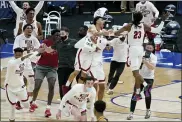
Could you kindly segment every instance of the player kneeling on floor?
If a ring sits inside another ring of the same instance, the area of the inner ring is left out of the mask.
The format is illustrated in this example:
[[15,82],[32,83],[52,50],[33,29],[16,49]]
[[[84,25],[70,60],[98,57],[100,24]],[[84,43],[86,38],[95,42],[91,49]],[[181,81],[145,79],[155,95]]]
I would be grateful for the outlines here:
[[91,108],[90,106],[91,112],[91,120],[94,121],[94,106],[96,95],[96,91],[94,87],[93,86],[95,79],[89,76],[87,76],[84,81],[84,84],[78,84],[74,85],[70,91],[66,94],[65,95],[62,100],[60,104],[60,105],[57,115],[56,113],[56,118],[60,120],[63,114],[68,117],[71,115],[75,116],[74,117],[74,120],[79,121],[87,121],[87,99],[89,99],[91,104]]
[[15,58],[11,59],[8,63],[7,67],[7,71],[5,81],[5,87],[6,91],[7,99],[11,105],[10,106],[10,111],[9,120],[11,121],[15,121],[15,109],[16,99],[18,98],[22,103],[25,108],[29,108],[30,106],[30,102],[28,100],[27,88],[26,87],[23,79],[24,65],[25,67],[24,60],[28,58],[32,58],[38,54],[38,52],[36,52],[29,54],[25,56],[23,56],[23,49],[21,48],[15,48],[14,51],[15,52],[14,55]]

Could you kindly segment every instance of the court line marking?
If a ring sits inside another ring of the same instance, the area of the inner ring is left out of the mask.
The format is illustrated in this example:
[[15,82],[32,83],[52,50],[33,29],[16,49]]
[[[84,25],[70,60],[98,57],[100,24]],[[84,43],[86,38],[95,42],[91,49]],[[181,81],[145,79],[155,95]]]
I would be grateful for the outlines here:
[[[134,93],[133,92],[131,93],[124,93],[120,95],[116,96],[112,98],[111,97],[111,101],[114,105],[125,108],[131,108],[129,107],[124,106],[117,104],[115,101],[114,103],[114,99],[115,99],[122,96],[128,97],[130,97],[125,95],[129,95]],[[171,80],[172,83],[160,86],[157,86],[152,89],[155,89],[161,87],[162,87],[174,84],[178,83],[180,82],[172,82]],[[152,111],[154,112],[163,113],[176,114],[182,114],[180,113],[176,113],[166,112]],[[145,111],[146,110],[138,109],[137,110]],[[180,103],[182,102],[177,101]],[[158,100],[160,100],[159,98]],[[171,102],[170,100],[169,102]],[[152,100],[153,100],[153,99],[152,98]],[[162,100],[161,99],[161,101],[162,101]],[[176,101],[175,100],[175,102],[176,102]]]
[[[156,115],[150,117],[160,118],[167,119],[181,120],[182,119],[176,118],[171,118],[163,117],[155,116]],[[112,111],[111,110],[109,111],[106,110],[105,112],[115,113],[124,114],[128,114],[130,113],[125,113]],[[45,100],[38,99],[35,101],[38,101],[47,103],[47,101]],[[52,104],[59,105],[61,103],[53,102],[52,103]],[[145,115],[143,115],[133,114],[137,116],[143,117]],[[5,89],[1,87],[0,88],[5,91]],[[162,113],[162,112],[161,111],[161,113]]]

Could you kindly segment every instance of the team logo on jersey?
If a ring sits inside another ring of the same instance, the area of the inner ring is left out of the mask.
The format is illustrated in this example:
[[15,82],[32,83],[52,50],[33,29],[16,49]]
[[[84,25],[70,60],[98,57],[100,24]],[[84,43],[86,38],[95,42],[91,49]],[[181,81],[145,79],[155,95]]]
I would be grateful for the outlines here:
[[150,12],[151,11],[147,10],[147,6],[142,6],[141,5],[140,10],[145,18],[146,17],[147,17],[148,14],[150,14]]
[[20,74],[20,76],[22,76],[24,69],[25,64],[23,63],[19,65],[19,69],[15,71],[15,74]]
[[74,98],[78,100],[80,102],[87,100],[86,98],[90,97],[89,96],[89,94],[80,94],[80,96],[74,96]]
[[25,40],[25,44],[27,44],[27,50],[29,50],[29,51],[34,49],[32,42],[32,40]]
[[22,16],[20,18],[21,22],[22,21],[26,20],[26,14],[23,12]]

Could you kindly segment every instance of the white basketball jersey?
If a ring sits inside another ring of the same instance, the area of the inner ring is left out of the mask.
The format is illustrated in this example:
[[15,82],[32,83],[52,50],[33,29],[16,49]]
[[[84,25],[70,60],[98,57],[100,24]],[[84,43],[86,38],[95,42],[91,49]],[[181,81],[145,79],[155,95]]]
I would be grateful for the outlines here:
[[[38,49],[40,47],[40,43],[37,38],[33,36],[29,37],[30,38],[25,37],[24,33],[22,33],[22,34],[17,36],[14,42],[13,49],[20,47],[21,48],[27,48],[27,50],[30,50],[28,51],[33,52],[33,49]],[[37,62],[37,58],[35,57],[36,58],[32,58],[31,61],[36,63]],[[27,55],[27,51],[24,51],[24,55]],[[27,58],[26,60],[28,60]]]
[[20,57],[19,59],[12,59],[8,61],[7,70],[5,82],[5,84],[8,84],[8,87],[13,91],[17,91],[21,90],[22,86],[24,85],[23,76],[24,67],[25,65],[23,61],[22,62]]
[[[35,21],[31,24],[33,27],[32,35],[36,37],[37,37],[38,33],[37,21],[33,20]],[[23,31],[23,27],[28,23],[24,20],[23,22],[22,29]]]
[[142,46],[143,44],[145,34],[144,27],[143,23],[139,24],[137,27],[134,25],[132,25],[130,32],[128,34],[128,42],[129,46]]

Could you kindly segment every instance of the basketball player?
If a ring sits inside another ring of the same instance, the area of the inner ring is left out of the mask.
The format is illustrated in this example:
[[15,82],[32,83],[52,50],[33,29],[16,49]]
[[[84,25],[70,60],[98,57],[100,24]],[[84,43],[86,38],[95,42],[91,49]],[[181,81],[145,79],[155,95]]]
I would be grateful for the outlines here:
[[111,61],[109,74],[108,81],[107,86],[108,84],[109,90],[108,89],[107,94],[111,95],[113,94],[113,90],[117,84],[120,76],[124,70],[127,59],[127,56],[128,46],[126,42],[126,38],[127,39],[126,37],[125,39],[126,35],[123,35],[118,38],[114,38],[113,40],[109,41],[108,42],[109,46],[112,46],[114,51],[113,54],[112,61]]
[[[40,46],[40,44],[37,38],[32,35],[33,28],[32,25],[28,24],[26,24],[23,28],[23,33],[16,37],[14,42],[13,49],[17,48],[19,47],[24,49],[25,51],[24,50],[24,55],[26,55],[28,53],[36,51]],[[25,62],[25,70],[23,74],[26,77],[28,81],[28,87],[27,89],[29,96],[33,97],[32,96],[32,95],[34,87],[34,72],[32,68],[31,61],[33,59],[29,60],[31,59],[26,59]]]
[[[138,11],[142,12],[143,18],[141,22],[142,22],[147,25],[150,26],[154,27],[155,25],[154,23],[156,19],[157,19],[159,15],[159,11],[157,9],[153,4],[152,2],[148,1],[140,1],[140,2],[136,4],[136,11]],[[152,33],[148,31],[146,32],[146,36],[149,40],[149,42],[152,42],[155,46],[154,42],[154,39],[156,35],[155,33]],[[154,52],[152,53],[155,53],[155,49]]]
[[163,15],[162,20],[163,20],[157,28],[151,27],[148,26],[148,25],[141,23],[143,16],[141,12],[135,12],[133,15],[133,21],[132,23],[127,25],[123,27],[119,30],[115,32],[115,35],[119,36],[121,32],[128,31],[128,35],[129,53],[129,59],[131,63],[130,67],[131,67],[135,81],[136,93],[133,98],[133,100],[137,100],[136,101],[141,99],[140,90],[140,85],[143,84],[146,88],[148,85],[144,80],[142,76],[139,73],[139,69],[141,64],[144,51],[143,46],[143,39],[146,31],[149,31],[155,33],[159,33],[162,29],[164,25],[164,21],[168,16],[168,14]]
[[[76,76],[77,76],[81,69],[83,69],[81,70],[86,72],[82,72],[81,75],[82,78],[86,76],[86,73],[84,73],[89,71],[92,59],[93,55],[90,53],[99,49],[96,47],[92,44],[91,44],[92,42],[96,44],[96,40],[98,40],[94,38],[99,35],[99,36],[104,35],[108,35],[108,31],[100,32],[102,30],[104,22],[102,18],[97,16],[93,21],[93,25],[90,25],[92,26],[88,29],[87,36],[84,38],[83,38],[75,44],[75,48],[79,48],[79,50],[77,52],[75,63],[75,67],[76,71],[73,72],[68,80],[66,84],[66,86],[69,86],[75,77]],[[86,54],[82,49],[83,47],[88,48],[88,47],[91,48],[92,51],[90,52],[90,49],[84,49],[86,50]],[[82,58],[82,61],[80,61],[80,57],[83,57]],[[81,55],[81,52],[83,52],[83,56],[82,56]],[[78,81],[82,82],[81,79]],[[94,46],[89,46],[90,44]],[[85,60],[87,60],[87,64],[86,62]],[[86,42],[87,40],[88,42],[88,43]],[[96,49],[96,50],[94,49],[95,47]],[[85,58],[84,55],[86,56]],[[89,41],[90,40],[92,41]],[[83,63],[85,64],[82,64]],[[83,66],[84,65],[86,66]]]
[[83,83],[82,80],[82,78],[84,78],[89,70],[90,70],[91,64],[92,64],[93,56],[94,51],[96,51],[96,41],[93,36],[91,37],[88,36],[84,38],[86,40],[85,43],[83,47],[78,49],[75,60],[75,71],[70,75],[66,84],[67,87],[70,86],[71,82],[73,82],[74,78],[78,75],[80,71],[82,71],[81,74],[81,80],[78,80],[78,83]]
[[[26,21],[26,16],[25,11],[29,8],[30,8],[29,2],[23,2],[23,6],[21,7],[24,9],[19,8],[15,3],[14,1],[9,1],[9,2],[11,6],[15,12],[17,16],[16,19],[16,26],[14,30],[14,36],[17,36],[19,23],[24,21],[25,19]],[[38,13],[39,13],[42,8],[44,4],[44,1],[40,1],[35,8],[35,13],[34,20],[36,20],[36,17]]]
[[108,122],[108,119],[104,116],[104,112],[106,108],[106,103],[103,101],[99,100],[95,102],[94,105],[94,113],[97,119],[97,122]]
[[92,78],[94,77],[87,76],[84,81],[84,84],[78,84],[74,85],[70,91],[66,94],[65,95],[62,100],[60,104],[60,105],[57,115],[56,113],[56,118],[60,120],[63,114],[69,117],[71,115],[75,116],[74,117],[74,120],[79,121],[87,121],[87,99],[89,98],[91,105],[90,107],[91,111],[91,121],[94,121],[94,106],[96,95],[96,91],[94,87],[93,86],[95,79]]
[[32,35],[36,37],[37,39],[42,40],[43,38],[42,27],[40,22],[38,22],[34,19],[35,15],[35,9],[33,8],[28,8],[25,12],[25,13],[27,17],[25,21],[24,19],[24,21],[19,23],[18,34],[18,35],[22,33],[24,25],[29,24],[31,24],[33,26],[33,30]]
[[[154,47],[152,43],[148,43],[145,48],[146,48],[146,54],[149,56],[144,56],[143,61],[142,60],[143,64],[141,67],[140,72],[141,76],[142,76],[149,86],[147,90],[144,91],[146,107],[147,110],[146,111],[145,119],[151,118],[150,117],[151,113],[150,109],[151,101],[151,90],[153,85],[154,79],[154,72],[157,61],[157,56],[156,56],[152,53],[155,47]],[[135,101],[131,99],[130,112],[129,117],[128,115],[127,119],[130,120],[133,118],[133,114],[135,110],[135,108],[137,101]],[[144,87],[142,83],[140,86],[141,91],[142,91]],[[133,97],[135,93],[134,92],[132,97]],[[137,89],[135,88],[134,88],[135,90]]]
[[27,92],[25,84],[23,78],[24,67],[25,65],[24,63],[25,59],[30,58],[37,55],[38,53],[39,52],[35,52],[32,56],[32,54],[29,54],[25,56],[23,56],[23,49],[18,47],[14,49],[14,58],[8,61],[7,70],[5,81],[5,86],[7,98],[10,104],[10,113],[9,118],[10,122],[13,121],[11,122],[15,121],[15,109],[14,105],[16,104],[16,99],[18,98],[22,103],[25,108],[29,108],[30,105],[29,104]]

